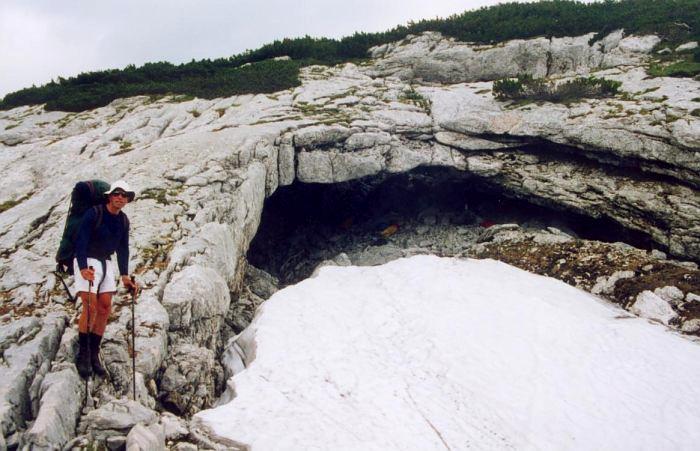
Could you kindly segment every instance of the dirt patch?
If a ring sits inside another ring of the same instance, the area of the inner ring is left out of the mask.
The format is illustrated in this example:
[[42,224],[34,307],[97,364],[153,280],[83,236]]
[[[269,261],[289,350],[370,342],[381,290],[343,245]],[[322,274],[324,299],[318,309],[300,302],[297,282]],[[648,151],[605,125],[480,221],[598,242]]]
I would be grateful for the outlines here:
[[[673,285],[682,291],[684,298],[689,293],[700,294],[700,271],[676,262],[656,258],[644,251],[623,245],[575,239],[563,242],[551,243],[541,243],[533,236],[525,236],[511,240],[496,240],[476,248],[473,256],[480,258],[493,258],[534,273],[556,278],[586,291],[592,291],[596,285],[621,271],[630,271],[633,275],[611,283],[610,289],[598,295],[629,309],[641,292]],[[700,302],[682,302],[677,306],[673,306],[683,321],[700,317]]]

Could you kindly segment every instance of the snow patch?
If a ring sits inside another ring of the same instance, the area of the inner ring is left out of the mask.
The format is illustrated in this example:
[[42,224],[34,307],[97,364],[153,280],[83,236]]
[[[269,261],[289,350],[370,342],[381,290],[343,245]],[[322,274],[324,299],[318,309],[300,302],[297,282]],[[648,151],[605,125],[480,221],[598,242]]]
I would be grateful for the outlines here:
[[374,267],[322,267],[318,276],[277,292],[264,305],[238,345],[247,353],[246,368],[228,381],[236,396],[224,405],[198,413],[195,419],[220,437],[249,445],[254,449],[586,449],[693,449],[700,440],[700,390],[694,376],[700,373],[700,346],[664,328],[630,316],[620,308],[554,279],[534,275],[497,261],[448,259],[431,256],[417,256]]

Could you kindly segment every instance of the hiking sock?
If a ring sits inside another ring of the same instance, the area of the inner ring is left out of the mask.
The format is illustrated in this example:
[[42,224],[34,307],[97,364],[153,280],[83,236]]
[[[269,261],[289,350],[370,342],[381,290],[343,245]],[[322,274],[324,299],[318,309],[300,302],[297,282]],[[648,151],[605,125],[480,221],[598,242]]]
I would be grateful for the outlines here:
[[90,332],[90,358],[92,369],[95,374],[102,377],[106,375],[106,371],[100,360],[99,353],[102,336]]
[[85,379],[91,375],[91,370],[89,361],[90,359],[90,350],[88,344],[89,337],[87,333],[79,333],[78,341],[79,347],[78,353],[76,361],[76,367],[80,376]]

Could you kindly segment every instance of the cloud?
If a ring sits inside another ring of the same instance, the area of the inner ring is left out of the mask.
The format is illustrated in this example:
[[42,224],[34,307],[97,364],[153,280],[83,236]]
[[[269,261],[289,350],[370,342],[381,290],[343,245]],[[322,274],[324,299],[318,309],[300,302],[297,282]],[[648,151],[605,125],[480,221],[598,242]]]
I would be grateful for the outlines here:
[[167,61],[178,63],[195,59],[225,57],[286,37],[310,36],[341,37],[359,31],[373,32],[386,30],[394,26],[423,18],[443,17],[487,4],[495,4],[495,0],[464,1],[452,0],[353,0],[300,0],[294,1],[272,0],[171,0],[167,1],[141,0],[99,1],[63,0],[59,2],[47,0],[1,0],[0,5],[0,54],[3,60],[0,66],[0,95],[35,84],[43,84],[59,76],[66,77],[87,71],[123,67],[128,64],[140,65],[149,61]]

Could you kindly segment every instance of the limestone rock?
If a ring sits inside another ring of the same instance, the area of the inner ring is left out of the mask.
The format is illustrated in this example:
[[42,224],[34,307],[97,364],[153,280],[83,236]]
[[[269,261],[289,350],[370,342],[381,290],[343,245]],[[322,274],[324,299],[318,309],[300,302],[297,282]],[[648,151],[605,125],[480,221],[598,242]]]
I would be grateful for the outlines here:
[[359,253],[350,255],[351,260],[353,265],[358,266],[371,266],[380,265],[404,256],[404,251],[391,243],[383,245],[370,247]]
[[457,133],[445,131],[442,131],[435,134],[435,138],[437,142],[450,146],[470,151],[473,150],[493,150],[517,146],[519,143],[504,143]]
[[347,138],[351,135],[351,131],[345,127],[337,125],[330,126],[324,125],[319,125],[315,126],[307,127],[301,129],[294,134],[294,145],[297,147],[304,147],[311,148],[318,147],[329,144],[334,144]]
[[403,42],[387,44],[370,49],[370,54],[378,59],[371,73],[377,76],[396,76],[406,80],[416,79],[431,82],[454,83],[490,80],[527,74],[537,78],[570,72],[585,73],[597,69],[621,65],[638,64],[660,40],[657,36],[625,37],[618,31],[593,44],[589,44],[593,33],[577,37],[520,39],[494,45],[478,45],[455,41],[444,37],[438,32],[425,32],[416,36],[408,36]]
[[655,289],[654,294],[663,299],[670,304],[674,306],[678,307],[680,303],[684,300],[684,295],[682,291],[678,288],[674,286],[666,286],[664,287]]
[[169,357],[165,364],[165,371],[161,379],[160,389],[164,392],[161,402],[182,414],[190,415],[213,402],[217,386],[223,384],[223,372],[215,359],[214,352],[209,349],[188,344],[179,344],[171,347]]
[[150,294],[142,295],[135,307],[136,329],[135,345],[136,349],[136,363],[137,371],[148,377],[154,377],[156,372],[160,367],[167,354],[167,333],[169,329],[170,320],[166,310],[160,302]]
[[88,413],[83,420],[87,426],[87,431],[96,441],[103,441],[111,436],[126,435],[136,424],[150,425],[158,422],[158,417],[157,413],[138,403],[126,398],[113,400]]
[[627,279],[635,276],[634,271],[625,270],[627,271],[616,271],[608,277],[601,277],[598,279],[596,284],[592,287],[591,292],[594,294],[611,294],[614,292],[615,286],[618,281],[623,279]]
[[127,436],[126,443],[126,451],[154,451],[165,450],[165,436],[162,425],[157,424],[153,424],[149,426],[145,426],[140,423],[133,427]]
[[678,316],[668,302],[659,297],[650,291],[646,290],[639,294],[635,302],[630,308],[631,312],[639,316],[657,321],[669,326],[670,321],[676,319]]
[[122,435],[117,436],[112,436],[107,438],[105,443],[107,448],[111,451],[119,451],[124,449],[127,441],[127,437]]
[[75,431],[83,400],[83,391],[84,385],[74,366],[70,365],[61,370],[52,372],[46,375],[41,385],[41,391],[40,410],[32,426],[24,436],[24,443],[34,449],[38,450],[42,449],[46,450],[60,448],[75,436]]
[[182,337],[188,337],[203,345],[215,347],[217,342],[216,338],[225,314],[230,304],[230,298],[227,285],[218,273],[213,270],[196,265],[192,265],[175,275],[165,290],[162,303],[170,318],[170,331]]
[[682,52],[692,50],[698,47],[698,42],[696,41],[691,41],[686,43],[685,43],[676,47],[676,52]]
[[342,253],[333,258],[334,259],[325,260],[318,264],[312,273],[311,277],[315,277],[318,273],[322,267],[329,266],[350,266],[353,264],[347,254]]
[[273,295],[279,288],[280,283],[278,279],[263,270],[251,265],[246,266],[245,282],[246,286],[254,293],[263,299],[267,299]]
[[186,421],[168,412],[163,412],[160,422],[163,426],[164,434],[166,440],[178,440],[187,436],[189,432]]
[[22,429],[31,415],[31,400],[29,396],[30,385],[35,382],[35,378],[44,376],[40,370],[45,362],[51,362],[57,352],[62,334],[67,322],[67,316],[60,314],[51,314],[41,319],[31,317],[20,320],[5,326],[0,327],[0,347],[3,365],[0,366],[0,378],[3,382],[0,388],[0,426],[2,434],[7,437],[16,431]]
[[693,319],[683,322],[683,323],[680,330],[686,333],[693,334],[700,332],[700,319],[695,318],[697,319]]
[[508,231],[518,230],[521,227],[517,224],[498,224],[490,227],[484,230],[478,237],[477,242],[480,243],[491,241],[494,237],[500,233]]

